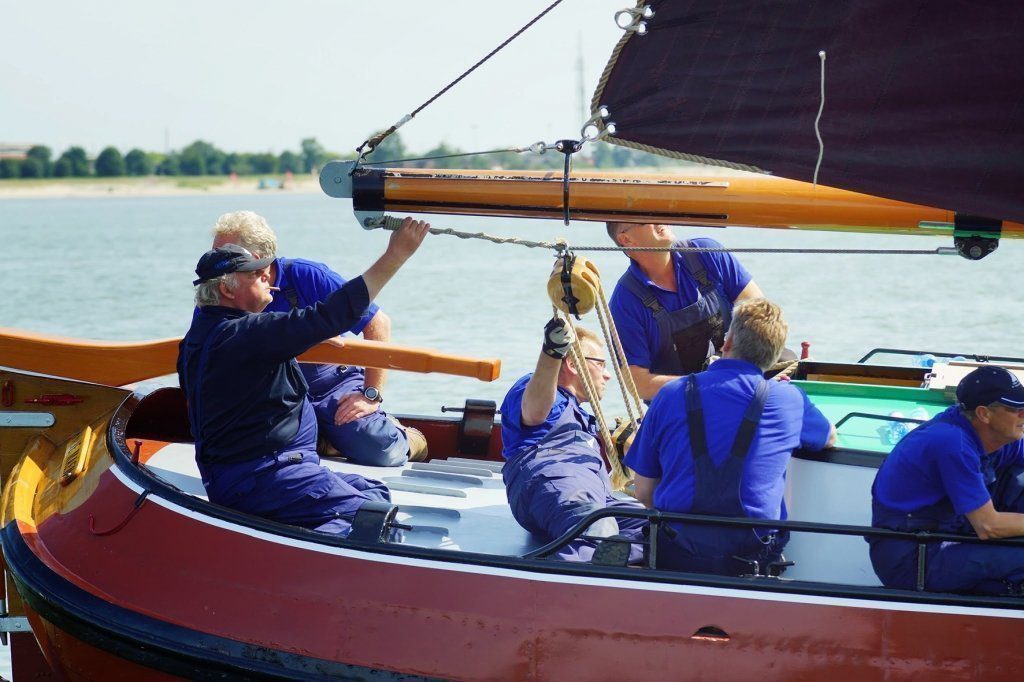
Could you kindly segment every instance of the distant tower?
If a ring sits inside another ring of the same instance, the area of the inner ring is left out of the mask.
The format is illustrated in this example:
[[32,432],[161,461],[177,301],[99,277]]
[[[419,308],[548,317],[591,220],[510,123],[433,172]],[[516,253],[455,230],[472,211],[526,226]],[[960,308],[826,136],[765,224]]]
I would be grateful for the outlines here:
[[586,95],[585,82],[585,75],[582,44],[582,31],[578,35],[578,54],[576,66],[577,67],[578,85],[579,109],[580,115],[579,120],[581,124],[589,118],[589,108]]
[[170,154],[169,132],[169,128],[165,128],[164,135],[164,144],[165,154]]

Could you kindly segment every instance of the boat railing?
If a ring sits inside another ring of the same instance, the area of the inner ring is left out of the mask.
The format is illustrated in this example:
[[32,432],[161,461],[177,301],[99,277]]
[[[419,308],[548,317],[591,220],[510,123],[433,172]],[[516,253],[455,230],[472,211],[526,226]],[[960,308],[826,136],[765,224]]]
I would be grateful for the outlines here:
[[874,348],[858,360],[856,364],[864,364],[872,357],[878,354],[908,356],[912,357],[923,356],[933,356],[934,358],[963,359],[981,363],[988,362],[1001,362],[1024,363],[1024,358],[1004,356],[986,355],[970,353],[956,353],[925,350],[919,350],[888,348]]
[[[742,518],[689,514],[637,508],[609,507],[593,511],[563,535],[551,542],[526,554],[522,558],[543,559],[550,558],[572,542],[583,540],[595,543],[640,544],[644,546],[644,558],[641,568],[659,571],[656,540],[663,525],[669,523],[686,523],[698,525],[746,529],[763,528],[769,531],[784,530],[795,532],[886,539],[903,540],[917,544],[916,591],[924,591],[928,545],[940,542],[950,542],[1024,548],[1024,538],[994,539],[983,540],[977,536],[935,532],[924,530],[909,532],[864,526],[783,520]],[[651,527],[640,542],[622,536],[600,537],[585,534],[597,520],[616,518],[646,519]],[[778,576],[763,575],[758,571],[750,577],[773,578]]]

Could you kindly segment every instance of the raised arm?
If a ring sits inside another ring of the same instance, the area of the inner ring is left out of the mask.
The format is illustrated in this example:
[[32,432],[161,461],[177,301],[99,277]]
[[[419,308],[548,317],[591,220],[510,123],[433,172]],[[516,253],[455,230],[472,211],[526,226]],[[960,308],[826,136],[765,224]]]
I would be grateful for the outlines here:
[[377,297],[381,290],[420,246],[430,226],[425,221],[416,221],[407,216],[403,221],[399,229],[392,233],[387,248],[381,257],[363,273],[362,277],[371,301]]
[[524,391],[521,410],[521,420],[524,426],[535,426],[544,422],[551,410],[556,397],[559,374],[563,360],[568,351],[573,339],[572,329],[562,318],[554,317],[545,325],[543,349],[539,356],[535,370]]

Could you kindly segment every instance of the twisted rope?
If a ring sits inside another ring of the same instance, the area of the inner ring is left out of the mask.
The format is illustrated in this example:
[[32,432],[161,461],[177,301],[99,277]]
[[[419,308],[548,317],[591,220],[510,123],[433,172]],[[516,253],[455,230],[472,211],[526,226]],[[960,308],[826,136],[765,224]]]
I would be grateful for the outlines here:
[[[657,247],[587,246],[570,245],[562,239],[553,242],[529,240],[515,237],[501,237],[482,232],[467,232],[446,228],[432,228],[428,231],[432,234],[452,236],[462,239],[477,239],[505,245],[512,245],[553,250],[559,255],[569,252],[690,252],[699,253],[706,252],[772,254],[776,253],[797,254],[843,254],[866,255],[944,255],[949,252],[944,246],[931,249],[856,249],[818,248],[723,247],[687,247],[679,246]],[[400,227],[402,220],[389,215],[378,219],[368,219],[364,225],[365,229],[383,229],[393,232]]]

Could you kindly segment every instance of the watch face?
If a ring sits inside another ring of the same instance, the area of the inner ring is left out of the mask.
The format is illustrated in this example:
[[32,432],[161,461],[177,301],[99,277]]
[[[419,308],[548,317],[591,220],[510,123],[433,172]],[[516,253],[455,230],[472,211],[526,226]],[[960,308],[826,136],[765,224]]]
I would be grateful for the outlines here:
[[378,400],[380,396],[380,392],[376,388],[371,386],[372,387],[366,387],[363,392],[364,396],[369,400],[374,401]]

